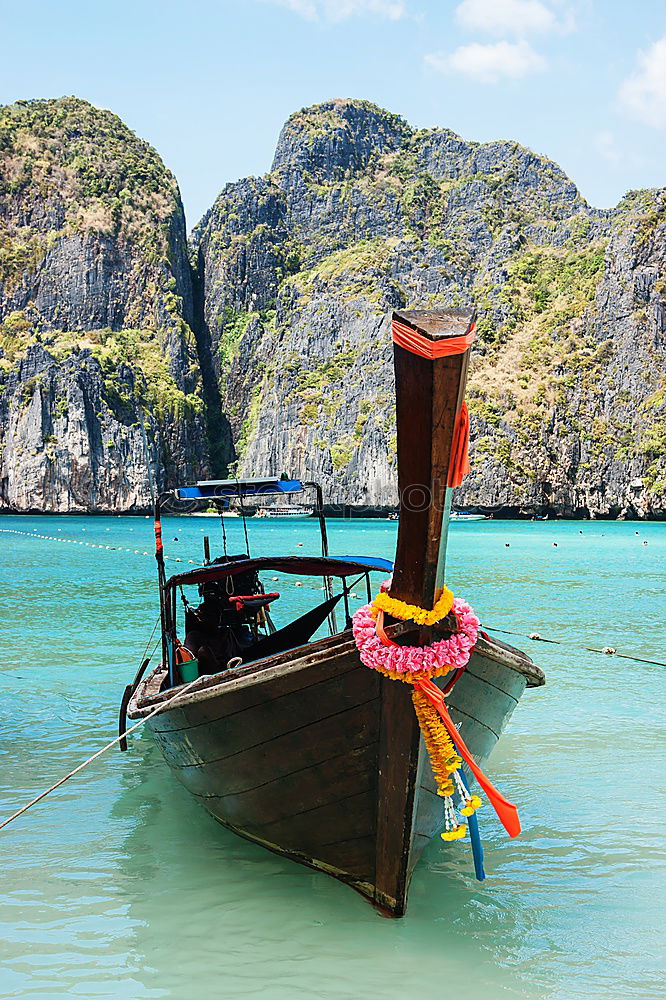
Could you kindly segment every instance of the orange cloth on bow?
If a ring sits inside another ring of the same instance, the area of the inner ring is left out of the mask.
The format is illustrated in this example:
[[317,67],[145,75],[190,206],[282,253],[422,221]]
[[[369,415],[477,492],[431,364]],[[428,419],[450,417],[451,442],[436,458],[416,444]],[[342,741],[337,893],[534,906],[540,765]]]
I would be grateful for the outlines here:
[[486,795],[493,808],[506,831],[512,839],[521,833],[521,825],[516,807],[502,796],[477,765],[459,733],[447,709],[442,692],[429,678],[419,678],[414,680],[414,684],[422,691],[437,711],[459,755],[467,765]]
[[449,470],[448,487],[456,487],[460,485],[463,479],[470,471],[468,455],[470,427],[469,415],[466,403],[464,401],[456,419]]
[[392,334],[394,343],[403,348],[428,360],[461,354],[468,350],[476,336],[476,328],[475,323],[467,334],[461,336],[433,341],[399,321],[393,319],[392,326]]

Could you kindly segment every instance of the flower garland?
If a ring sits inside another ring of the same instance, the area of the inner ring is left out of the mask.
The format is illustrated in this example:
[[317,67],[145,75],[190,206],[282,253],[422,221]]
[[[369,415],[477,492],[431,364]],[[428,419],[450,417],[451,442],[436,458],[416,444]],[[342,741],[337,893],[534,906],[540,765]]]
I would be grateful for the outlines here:
[[410,620],[419,625],[432,625],[436,624],[449,614],[454,604],[454,595],[448,588],[444,587],[441,595],[431,611],[391,598],[388,593],[381,591],[372,604],[376,611],[383,611],[396,619],[404,621]]
[[453,802],[454,790],[462,803],[461,816],[469,817],[483,804],[479,796],[469,794],[458,773],[462,762],[436,710],[422,691],[416,687],[411,695],[415,711],[428,753],[438,789],[438,794],[444,798],[445,814],[445,831],[440,836],[446,841],[464,838],[467,829],[466,825],[458,820]]
[[[481,804],[481,798],[470,794],[458,773],[462,761],[437,709],[421,687],[424,682],[466,666],[478,638],[479,620],[465,600],[455,597],[446,587],[431,611],[393,599],[386,592],[389,586],[386,582],[374,602],[359,609],[353,617],[352,628],[361,661],[367,666],[389,677],[414,685],[412,700],[436,781],[439,795],[444,798],[445,816],[445,830],[440,836],[445,840],[461,839],[468,828],[458,817],[453,802],[454,792],[460,800],[459,810],[462,816],[471,816]],[[445,617],[452,610],[458,621],[459,631],[448,638],[423,647],[401,646],[383,637],[382,619],[385,612],[402,621],[409,620],[421,625],[433,624]]]
[[352,629],[361,660],[365,665],[390,677],[410,683],[418,676],[439,677],[455,669],[464,668],[478,639],[479,620],[470,606],[460,598],[453,598],[452,609],[458,621],[460,631],[452,635],[449,639],[439,640],[428,646],[418,647],[393,645],[386,647],[377,634],[376,622],[377,604],[381,593],[373,605],[365,605],[353,615]]

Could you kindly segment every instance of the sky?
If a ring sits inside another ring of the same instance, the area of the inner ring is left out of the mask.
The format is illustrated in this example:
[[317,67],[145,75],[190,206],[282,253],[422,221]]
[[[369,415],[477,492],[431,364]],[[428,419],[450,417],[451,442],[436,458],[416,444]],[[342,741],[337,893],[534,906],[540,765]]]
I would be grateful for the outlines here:
[[118,114],[137,134],[151,143],[178,178],[190,228],[198,221],[227,182],[269,171],[280,127],[294,110],[336,97],[367,99],[403,116],[415,127],[448,127],[470,141],[514,140],[559,163],[594,207],[611,207],[630,189],[666,186],[666,0],[216,0],[0,0],[0,105],[23,99],[76,95]]

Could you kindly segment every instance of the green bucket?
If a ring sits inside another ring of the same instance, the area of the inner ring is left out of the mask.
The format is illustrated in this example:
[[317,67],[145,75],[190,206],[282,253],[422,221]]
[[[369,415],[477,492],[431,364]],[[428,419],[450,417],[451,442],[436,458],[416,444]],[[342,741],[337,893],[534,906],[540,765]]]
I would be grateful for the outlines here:
[[195,680],[199,675],[199,665],[197,659],[190,659],[179,664],[179,670],[183,683],[188,683]]

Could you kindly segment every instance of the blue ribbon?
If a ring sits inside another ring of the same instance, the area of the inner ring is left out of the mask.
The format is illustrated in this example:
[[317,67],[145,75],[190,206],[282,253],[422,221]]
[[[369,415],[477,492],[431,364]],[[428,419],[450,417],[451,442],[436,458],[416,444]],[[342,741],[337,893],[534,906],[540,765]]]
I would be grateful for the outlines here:
[[[481,882],[485,880],[486,876],[484,868],[484,860],[483,849],[480,837],[478,821],[476,812],[467,818],[472,850],[475,873],[476,879]],[[461,767],[458,772],[465,788],[470,793],[469,785]]]

